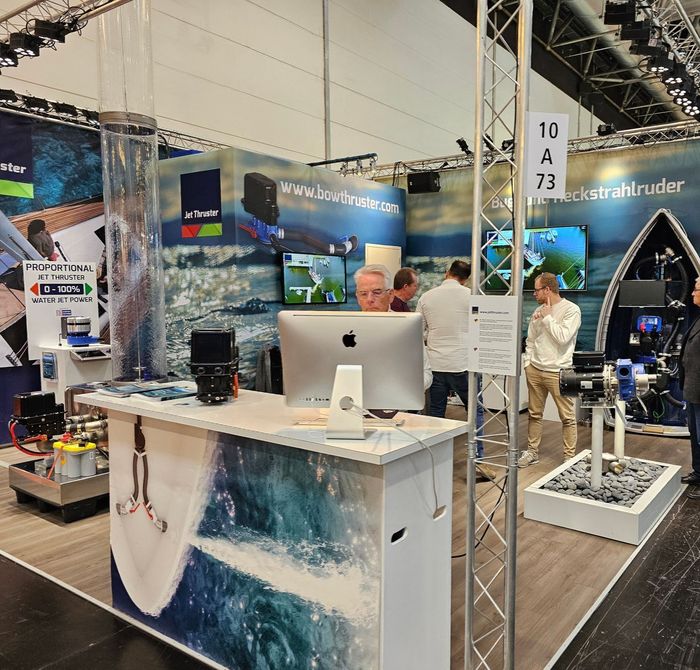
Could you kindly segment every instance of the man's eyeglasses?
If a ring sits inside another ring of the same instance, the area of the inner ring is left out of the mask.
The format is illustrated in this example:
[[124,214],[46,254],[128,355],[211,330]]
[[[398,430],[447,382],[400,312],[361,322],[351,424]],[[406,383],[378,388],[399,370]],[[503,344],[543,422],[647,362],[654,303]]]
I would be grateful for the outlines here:
[[533,293],[537,294],[539,292],[547,288],[546,285],[545,287],[535,288],[533,289]]
[[381,289],[377,288],[370,291],[356,291],[356,296],[363,299],[367,298],[370,294],[375,297],[380,297],[389,291],[391,289]]

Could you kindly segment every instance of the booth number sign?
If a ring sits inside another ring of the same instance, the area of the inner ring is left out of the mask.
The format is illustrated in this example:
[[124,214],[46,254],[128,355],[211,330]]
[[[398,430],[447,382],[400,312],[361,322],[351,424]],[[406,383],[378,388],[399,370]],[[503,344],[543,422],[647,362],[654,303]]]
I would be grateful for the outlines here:
[[525,195],[529,197],[548,198],[563,198],[565,194],[568,132],[568,115],[536,112],[527,112],[526,172],[525,177]]

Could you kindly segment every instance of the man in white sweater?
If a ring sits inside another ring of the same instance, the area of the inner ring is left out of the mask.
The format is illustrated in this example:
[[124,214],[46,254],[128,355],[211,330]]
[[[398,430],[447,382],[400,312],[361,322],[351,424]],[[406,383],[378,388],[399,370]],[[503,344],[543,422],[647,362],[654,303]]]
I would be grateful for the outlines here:
[[578,330],[581,323],[581,312],[578,306],[560,296],[558,283],[555,274],[542,273],[535,280],[534,294],[539,306],[534,312],[529,323],[524,363],[528,389],[528,449],[521,454],[518,464],[521,468],[539,462],[538,453],[542,432],[542,419],[547,395],[551,393],[563,426],[563,448],[565,460],[575,456],[577,439],[577,428],[573,400],[561,395],[559,388],[559,369],[571,366]]

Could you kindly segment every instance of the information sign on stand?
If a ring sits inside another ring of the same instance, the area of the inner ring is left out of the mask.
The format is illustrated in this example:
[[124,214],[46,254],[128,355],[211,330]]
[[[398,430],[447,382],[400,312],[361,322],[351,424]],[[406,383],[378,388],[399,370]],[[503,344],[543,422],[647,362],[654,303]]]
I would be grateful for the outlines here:
[[96,275],[96,263],[82,262],[23,261],[28,345],[29,343],[28,357],[35,360],[41,356],[41,347],[58,344],[62,317],[76,316],[89,317],[92,325],[91,335],[99,337],[99,322]]
[[536,112],[528,112],[526,117],[527,128],[525,194],[529,197],[548,198],[561,198],[565,197],[568,135],[568,115]]
[[518,298],[514,296],[470,296],[468,371],[496,375],[519,376],[520,351],[518,346],[520,326],[517,322]]

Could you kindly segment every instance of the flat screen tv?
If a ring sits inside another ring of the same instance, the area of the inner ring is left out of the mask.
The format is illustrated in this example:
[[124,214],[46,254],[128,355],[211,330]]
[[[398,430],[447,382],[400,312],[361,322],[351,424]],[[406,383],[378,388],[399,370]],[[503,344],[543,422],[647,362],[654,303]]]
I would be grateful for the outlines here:
[[346,257],[342,256],[288,252],[282,252],[283,304],[288,305],[299,305],[308,304],[313,305],[343,303],[347,302]]
[[[523,291],[533,291],[535,278],[542,272],[549,272],[556,276],[561,290],[574,291],[585,291],[587,286],[588,262],[588,225],[538,228],[527,228],[524,234]],[[490,264],[498,268],[495,274],[487,279],[486,290],[490,292],[504,292],[506,288],[504,280],[510,284],[511,270],[511,262],[508,256],[512,242],[512,229],[499,232],[487,231],[485,254]]]
[[666,298],[667,282],[662,280],[621,280],[619,283],[619,295],[618,306],[623,307],[666,307]]

